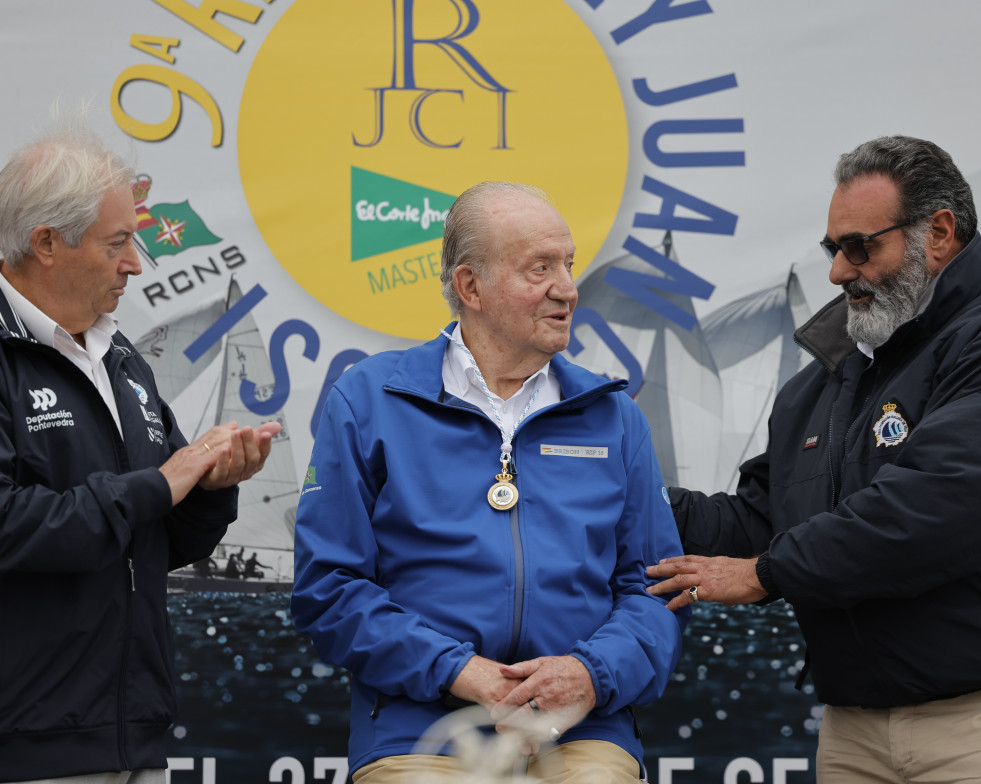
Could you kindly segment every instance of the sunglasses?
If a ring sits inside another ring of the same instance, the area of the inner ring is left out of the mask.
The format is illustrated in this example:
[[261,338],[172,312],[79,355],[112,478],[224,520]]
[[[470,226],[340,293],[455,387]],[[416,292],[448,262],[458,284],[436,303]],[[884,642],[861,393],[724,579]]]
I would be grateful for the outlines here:
[[824,239],[819,243],[826,253],[832,263],[840,250],[850,263],[857,266],[866,263],[869,259],[868,252],[865,246],[865,242],[880,235],[911,224],[915,222],[912,218],[877,232],[861,237],[847,239],[838,244],[828,239]]

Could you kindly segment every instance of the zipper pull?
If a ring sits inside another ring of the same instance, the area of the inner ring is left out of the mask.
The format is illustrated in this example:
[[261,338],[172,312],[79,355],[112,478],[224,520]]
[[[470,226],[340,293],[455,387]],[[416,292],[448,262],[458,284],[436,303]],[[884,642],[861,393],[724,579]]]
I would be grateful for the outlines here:
[[135,593],[135,571],[133,561],[131,557],[127,559],[130,572],[131,580],[131,591]]

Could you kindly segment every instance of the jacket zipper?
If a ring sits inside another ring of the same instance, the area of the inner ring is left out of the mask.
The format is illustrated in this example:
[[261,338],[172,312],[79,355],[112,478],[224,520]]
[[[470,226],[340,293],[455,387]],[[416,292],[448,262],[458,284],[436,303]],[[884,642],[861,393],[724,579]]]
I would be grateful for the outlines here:
[[[514,548],[515,566],[515,600],[512,620],[511,643],[506,655],[505,662],[512,662],[515,658],[521,631],[523,612],[523,602],[525,578],[523,552],[518,509],[521,497],[519,492],[519,503],[509,510],[510,531]],[[514,464],[514,458],[512,453],[511,462],[515,480],[517,479],[517,470]]]
[[[514,610],[511,621],[511,641],[504,662],[513,662],[518,647],[522,623],[525,576],[523,552],[518,510],[520,503],[520,492],[519,501],[508,512],[510,533],[514,550],[515,585],[514,600]],[[472,410],[478,415],[490,421],[483,412],[469,404],[458,406],[445,402],[441,404],[461,409]],[[513,450],[510,457],[510,470],[516,483],[518,473]],[[517,431],[514,436],[514,441],[517,441]],[[537,411],[530,416],[536,415]]]
[[830,414],[828,426],[828,456],[829,471],[831,482],[831,496],[829,509],[832,511],[836,508],[837,502],[837,486],[834,463],[834,441],[833,437],[834,427],[834,417],[837,406],[837,399],[833,404]]
[[[518,508],[520,504],[520,493],[518,503],[509,510],[509,524],[515,556],[515,582],[514,611],[512,619],[512,639],[505,661],[509,662],[514,659],[518,647],[522,623],[525,576]],[[470,410],[490,422],[489,418],[479,408],[461,400],[459,404],[447,402],[440,398],[435,400],[415,391],[386,385],[382,387],[388,391],[421,399],[437,405],[452,407],[461,410]],[[600,387],[570,399],[563,399],[556,406],[561,406],[571,400],[590,400],[610,391],[605,387]],[[516,480],[518,472],[514,462],[514,453],[512,452],[511,467]],[[526,418],[525,423],[541,413],[542,408],[533,412]],[[517,441],[517,431],[514,436],[514,441]]]
[[519,517],[516,506],[509,511],[511,532],[515,554],[515,601],[511,635],[512,641],[507,652],[505,661],[510,662],[514,660],[518,646],[522,624],[524,583],[525,579],[523,561],[523,552],[518,521]]
[[131,768],[126,753],[127,734],[126,729],[126,681],[127,667],[132,629],[132,597],[135,590],[135,570],[133,562],[133,547],[130,543],[127,559],[130,581],[130,590],[127,594],[125,613],[123,644],[119,668],[117,696],[117,739],[119,747],[119,756],[125,771]]
[[[117,735],[119,747],[119,756],[124,770],[132,768],[127,756],[127,668],[131,643],[133,619],[133,598],[136,591],[135,576],[135,555],[134,532],[127,550],[126,561],[129,579],[129,590],[126,597],[125,618],[123,634],[123,643],[119,667],[117,698]],[[110,356],[106,366],[111,386],[116,374],[123,372],[121,366],[124,356],[114,345],[110,348]],[[117,468],[121,472],[129,469],[128,458],[122,433],[116,430],[117,448]],[[115,429],[115,421],[111,424]]]
[[[842,446],[842,454],[838,470],[838,477],[843,487],[843,472],[848,450],[848,438],[855,426],[862,418],[866,409],[876,390],[881,365],[877,365],[870,389],[866,395],[858,412],[847,428],[843,437]],[[835,510],[838,504],[838,488],[835,481],[835,475],[832,462],[832,502],[831,511]],[[837,400],[832,409],[832,418],[837,407]],[[830,458],[833,462],[833,450],[829,449]],[[864,375],[865,370],[859,375]]]

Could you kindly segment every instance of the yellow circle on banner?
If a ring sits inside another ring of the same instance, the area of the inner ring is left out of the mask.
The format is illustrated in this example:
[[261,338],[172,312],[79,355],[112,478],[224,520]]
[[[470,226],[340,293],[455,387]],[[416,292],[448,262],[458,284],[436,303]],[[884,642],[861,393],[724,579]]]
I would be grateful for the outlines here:
[[600,45],[579,16],[562,0],[360,0],[354,3],[296,0],[266,37],[247,78],[239,113],[238,152],[244,191],[254,219],[273,254],[298,283],[330,309],[363,326],[397,336],[427,340],[450,319],[439,281],[442,221],[452,200],[467,187],[485,180],[509,180],[543,187],[568,222],[577,246],[577,273],[585,269],[605,240],[618,211],[626,179],[628,134],[623,104],[614,72]]

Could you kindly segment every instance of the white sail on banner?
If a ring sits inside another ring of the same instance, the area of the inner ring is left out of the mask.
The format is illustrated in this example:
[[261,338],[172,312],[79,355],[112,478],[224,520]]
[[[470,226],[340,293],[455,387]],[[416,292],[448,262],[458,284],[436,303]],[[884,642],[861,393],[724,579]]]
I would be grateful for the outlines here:
[[[588,308],[600,314],[614,333],[638,362],[643,373],[643,380],[635,399],[651,425],[654,445],[666,484],[710,490],[716,475],[716,457],[721,431],[722,390],[711,354],[698,324],[688,330],[606,282],[603,276],[612,267],[660,277],[659,270],[629,253],[601,266],[580,282],[578,309]],[[584,324],[576,327],[575,337],[585,348],[568,358],[589,369],[612,378],[625,377],[628,371],[602,339]],[[694,313],[690,297],[659,291],[658,295],[689,314]],[[676,262],[673,249],[668,242],[662,252]]]
[[[614,267],[650,275],[661,274],[644,261],[629,254],[603,265],[580,283],[579,308],[588,308],[600,313],[618,339],[630,350],[643,372],[643,382],[634,397],[651,424],[654,444],[666,483],[710,492],[735,490],[740,463],[766,449],[768,417],[777,390],[810,359],[795,343],[792,333],[811,316],[797,276],[792,269],[784,281],[733,302],[702,318],[690,331],[604,281],[607,270]],[[614,378],[627,376],[629,371],[600,337],[579,323],[574,336],[585,347],[570,358],[593,371]],[[658,291],[659,296],[690,314],[694,314],[690,297]],[[677,262],[669,235],[661,252]]]
[[[284,430],[273,439],[272,450],[262,471],[240,484],[238,518],[221,542],[226,552],[231,548],[265,551],[292,551],[299,486],[290,440],[290,431],[282,410],[261,418],[249,411],[240,398],[240,382],[247,379],[255,385],[255,396],[268,399],[272,391],[274,379],[268,353],[251,312],[247,313],[196,363],[188,362],[182,351],[243,296],[238,282],[233,278],[230,283],[227,298],[203,305],[199,310],[157,327],[137,342],[137,347],[151,366],[162,394],[174,401],[175,410],[182,408],[181,393],[195,396],[188,408],[200,415],[214,407],[213,418],[202,419],[193,433],[190,423],[181,423],[191,441],[213,424],[235,420],[241,423],[280,422]],[[291,558],[282,568],[292,570]],[[206,367],[209,376],[199,378]],[[202,392],[205,380],[209,386]]]
[[[290,442],[290,433],[283,411],[279,410],[262,421],[279,421],[283,429],[273,440],[271,452],[262,471],[240,485],[239,516],[222,541],[223,545],[251,548],[292,550],[299,488]],[[255,396],[267,400],[274,388],[274,378],[267,351],[252,314],[247,314],[227,333],[215,423],[235,420],[241,423],[256,421],[256,417],[242,402],[239,391],[241,381],[247,380],[255,384]],[[230,284],[227,304],[229,308],[242,297],[242,292],[234,277]]]
[[722,385],[723,399],[721,438],[719,445],[718,473],[712,485],[713,490],[734,491],[738,480],[738,467],[745,460],[763,452],[767,446],[769,413],[776,394],[786,381],[811,360],[793,340],[793,332],[811,316],[796,274],[791,270],[785,281],[737,300],[709,314],[701,322],[705,340],[711,351]]
[[134,342],[134,346],[149,364],[153,370],[158,390],[162,398],[169,403],[175,401],[182,392],[195,381],[220,353],[222,346],[217,342],[195,361],[191,361],[183,351],[226,311],[225,296],[218,296],[199,305],[156,327]]

